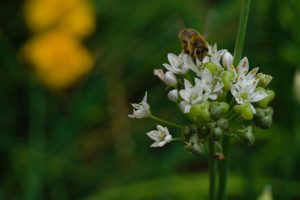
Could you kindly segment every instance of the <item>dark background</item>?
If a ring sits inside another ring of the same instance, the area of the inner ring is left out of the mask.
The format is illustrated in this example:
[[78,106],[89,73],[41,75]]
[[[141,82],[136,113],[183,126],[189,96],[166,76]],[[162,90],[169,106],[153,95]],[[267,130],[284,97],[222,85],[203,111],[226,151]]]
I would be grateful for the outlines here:
[[[94,0],[94,5],[97,15],[97,29],[84,43],[94,55],[95,63],[93,70],[69,89],[59,93],[53,93],[33,77],[31,68],[20,59],[19,52],[24,43],[32,36],[25,23],[22,9],[23,1],[14,0],[0,2],[0,158],[0,199],[198,199],[206,199],[208,192],[208,162],[206,156],[196,157],[185,152],[180,144],[172,143],[160,149],[148,149],[151,142],[145,133],[155,128],[156,124],[149,120],[128,119],[127,115],[132,112],[129,103],[138,102],[143,98],[144,92],[148,91],[148,100],[154,113],[172,121],[181,122],[184,118],[177,108],[167,99],[164,85],[153,74],[153,69],[159,67],[167,61],[166,56],[169,52],[177,53],[181,52],[177,34],[182,27],[192,27],[200,31],[210,43],[216,42],[220,48],[225,48],[233,52],[240,10],[240,0],[192,0],[188,1],[172,0],[129,0]],[[256,142],[252,147],[236,140],[231,149],[229,191],[229,199],[256,199],[267,184],[272,184],[274,199],[300,199],[300,175],[299,171],[300,157],[300,107],[293,94],[293,79],[295,71],[300,68],[300,1],[288,0],[265,0],[263,1],[252,1],[243,55],[249,58],[251,68],[258,66],[262,72],[271,74],[274,78],[270,86],[276,93],[276,97],[272,105],[275,111],[273,126],[268,130],[255,130]]]

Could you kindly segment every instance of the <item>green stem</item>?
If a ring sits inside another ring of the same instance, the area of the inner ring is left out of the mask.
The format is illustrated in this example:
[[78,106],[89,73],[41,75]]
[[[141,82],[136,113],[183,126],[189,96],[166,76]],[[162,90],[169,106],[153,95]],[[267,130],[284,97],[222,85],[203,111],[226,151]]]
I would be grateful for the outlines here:
[[242,3],[240,18],[239,23],[238,32],[236,40],[233,63],[236,67],[238,63],[242,56],[243,48],[246,32],[248,16],[250,5],[251,0],[243,0]]
[[224,135],[223,140],[223,145],[222,143],[223,149],[224,159],[220,161],[219,162],[219,187],[217,199],[220,200],[225,200],[226,198],[227,180],[229,164],[229,152],[230,142],[230,138],[228,135]]
[[169,125],[177,128],[182,129],[184,128],[184,126],[174,123],[170,122],[155,116],[151,114],[150,118],[156,121]]
[[[247,23],[251,0],[243,0],[242,3],[241,11],[238,30],[234,54],[233,64],[236,66],[241,58],[242,56],[244,42],[246,33]],[[223,137],[223,151],[225,158],[219,162],[219,185],[217,199],[220,200],[225,200],[226,198],[227,183],[228,167],[229,166],[230,140],[229,136],[225,134]]]
[[216,180],[215,182],[216,176],[216,162],[214,156],[215,152],[215,148],[213,139],[211,138],[209,138],[209,166],[210,172],[209,170],[210,176],[209,174],[210,179],[209,186],[210,190],[209,191],[209,200],[214,200],[215,198],[215,186]]

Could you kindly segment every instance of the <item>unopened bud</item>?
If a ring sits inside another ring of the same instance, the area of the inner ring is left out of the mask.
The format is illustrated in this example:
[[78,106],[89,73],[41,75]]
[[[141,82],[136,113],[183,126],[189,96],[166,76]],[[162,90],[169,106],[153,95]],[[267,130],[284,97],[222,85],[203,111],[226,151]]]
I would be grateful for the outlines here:
[[267,93],[267,96],[263,99],[256,103],[259,107],[263,108],[267,108],[269,103],[273,100],[275,96],[275,92],[272,90],[265,90],[264,88],[260,87],[259,87],[255,89],[257,90],[255,91],[263,91]]
[[176,89],[172,89],[174,90],[169,91],[167,95],[167,96],[169,99],[170,100],[174,102],[177,102],[178,98],[178,90]]
[[242,129],[238,131],[239,134],[241,138],[242,138],[248,142],[249,144],[253,144],[255,142],[255,138],[253,133],[252,126],[248,126],[248,127]]
[[204,145],[200,142],[199,136],[197,134],[193,134],[190,139],[188,143],[185,147],[186,150],[196,155],[202,155],[205,151]]
[[210,115],[209,110],[210,106],[210,102],[207,101],[199,104],[197,104],[192,106],[190,110],[191,115],[195,116],[195,117],[199,118],[204,121],[207,122],[210,120]]
[[219,119],[221,116],[227,113],[229,109],[229,105],[227,103],[223,102],[213,102],[211,103],[210,112],[210,117],[215,120]]
[[164,82],[169,86],[176,86],[177,84],[177,80],[175,75],[171,72],[167,71],[165,74],[164,78]]
[[252,120],[253,118],[253,114],[251,108],[249,104],[246,104],[242,105],[236,105],[234,106],[234,110],[236,113],[241,115],[243,119],[244,118],[246,120]]
[[230,66],[233,62],[233,57],[230,53],[226,51],[223,55],[222,58],[222,63],[223,67],[226,67]]
[[221,78],[224,85],[224,88],[226,91],[230,90],[230,89],[232,85],[232,81],[234,77],[234,73],[231,71],[223,71],[221,74]]
[[256,75],[256,77],[259,81],[258,86],[260,87],[267,88],[269,84],[273,78],[271,75],[263,74],[264,73],[260,73]]
[[217,127],[213,129],[213,138],[216,140],[220,140],[221,139],[223,134],[223,130],[219,127]]
[[227,129],[229,124],[228,121],[228,119],[224,118],[220,118],[217,122],[217,124],[220,128],[225,129]]
[[208,62],[204,64],[204,68],[208,69],[212,74],[217,74],[223,70],[223,69],[214,63],[210,62]]

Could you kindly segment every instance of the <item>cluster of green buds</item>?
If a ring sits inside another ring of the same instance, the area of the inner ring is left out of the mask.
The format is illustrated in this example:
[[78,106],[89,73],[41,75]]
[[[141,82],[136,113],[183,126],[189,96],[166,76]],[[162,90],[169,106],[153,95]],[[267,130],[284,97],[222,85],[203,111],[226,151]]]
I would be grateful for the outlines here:
[[224,49],[218,50],[216,45],[208,45],[208,53],[202,60],[195,58],[183,52],[178,55],[170,53],[167,56],[169,63],[162,64],[165,69],[155,69],[154,74],[167,86],[167,95],[168,99],[175,103],[181,112],[188,118],[190,123],[186,125],[180,125],[163,120],[153,115],[147,102],[147,92],[141,104],[131,104],[134,108],[131,118],[151,118],[165,125],[169,125],[174,126],[180,129],[177,137],[174,138],[169,132],[168,128],[161,125],[157,125],[157,130],[150,131],[147,135],[155,141],[150,147],[160,147],[172,141],[181,141],[184,145],[186,150],[195,154],[201,154],[206,151],[208,139],[212,139],[219,148],[218,155],[222,155],[222,148],[219,142],[223,139],[224,134],[247,141],[250,144],[254,142],[253,126],[265,129],[269,127],[272,123],[273,110],[268,104],[274,99],[275,93],[267,87],[273,78],[269,75],[258,73],[258,68],[254,68],[249,71],[249,62],[246,57],[242,58],[236,67],[233,63],[233,57],[231,53]]

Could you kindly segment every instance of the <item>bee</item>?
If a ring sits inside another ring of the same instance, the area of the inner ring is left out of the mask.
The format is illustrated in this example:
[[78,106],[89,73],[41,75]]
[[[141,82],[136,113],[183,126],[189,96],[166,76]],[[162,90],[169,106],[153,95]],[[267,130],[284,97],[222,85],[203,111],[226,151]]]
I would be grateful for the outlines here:
[[186,28],[184,29],[183,29],[179,32],[178,37],[181,42],[182,48],[184,52],[185,53],[190,55],[193,59],[197,59],[198,58],[201,62],[205,56],[208,55],[208,44],[203,36],[195,30],[191,28]]

